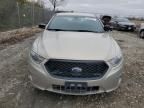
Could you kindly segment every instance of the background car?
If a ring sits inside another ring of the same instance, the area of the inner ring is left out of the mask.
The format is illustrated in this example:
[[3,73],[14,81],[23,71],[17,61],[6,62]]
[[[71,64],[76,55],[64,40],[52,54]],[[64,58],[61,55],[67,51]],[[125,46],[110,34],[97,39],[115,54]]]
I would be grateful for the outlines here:
[[125,18],[113,18],[111,22],[111,26],[112,25],[114,29],[119,30],[133,31],[137,30],[136,29],[136,24],[130,21],[129,19]]
[[144,38],[144,23],[140,24],[140,26],[138,30],[138,34],[140,38]]

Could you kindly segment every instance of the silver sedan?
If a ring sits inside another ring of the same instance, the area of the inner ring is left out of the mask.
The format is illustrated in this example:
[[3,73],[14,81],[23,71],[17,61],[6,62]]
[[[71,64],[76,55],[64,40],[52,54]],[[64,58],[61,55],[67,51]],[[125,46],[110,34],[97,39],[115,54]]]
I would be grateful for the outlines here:
[[39,27],[45,29],[42,36],[39,36],[35,41],[30,52],[29,57],[29,67],[30,73],[29,77],[33,85],[37,88],[42,90],[46,90],[57,93],[72,95],[84,95],[95,94],[99,93],[110,92],[118,88],[120,84],[122,79],[123,57],[120,47],[117,43],[112,37],[109,32],[110,28],[104,27],[100,19],[95,17],[96,16],[92,14],[78,13],[59,13],[54,16],[47,25],[40,25]]

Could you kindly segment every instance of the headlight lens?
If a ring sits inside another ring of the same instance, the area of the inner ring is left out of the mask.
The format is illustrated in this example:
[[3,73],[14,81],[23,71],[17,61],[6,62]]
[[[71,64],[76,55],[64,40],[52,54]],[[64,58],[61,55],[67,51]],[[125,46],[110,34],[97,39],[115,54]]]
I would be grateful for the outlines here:
[[39,55],[32,50],[31,51],[30,55],[33,60],[34,61],[38,64],[42,63],[45,59],[45,58]]
[[120,64],[121,60],[122,62],[122,57],[115,57],[111,59],[108,61],[113,67],[115,67]]

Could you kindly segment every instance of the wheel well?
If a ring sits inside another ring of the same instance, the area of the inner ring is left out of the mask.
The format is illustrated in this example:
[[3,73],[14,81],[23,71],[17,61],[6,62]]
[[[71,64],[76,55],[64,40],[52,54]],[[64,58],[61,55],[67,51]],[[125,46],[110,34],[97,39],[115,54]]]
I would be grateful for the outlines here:
[[142,33],[140,32],[144,31],[144,29],[143,29],[139,32]]
[[142,37],[140,36],[143,31],[144,31],[144,30],[143,28],[140,32],[140,35],[139,34],[140,38],[144,38],[142,35]]

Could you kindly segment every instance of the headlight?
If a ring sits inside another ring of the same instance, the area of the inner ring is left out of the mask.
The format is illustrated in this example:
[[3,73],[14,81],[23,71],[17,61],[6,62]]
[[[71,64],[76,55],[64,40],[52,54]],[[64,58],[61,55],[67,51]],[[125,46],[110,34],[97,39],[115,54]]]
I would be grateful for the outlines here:
[[34,61],[38,64],[42,63],[45,59],[45,58],[39,55],[32,50],[31,51],[30,55],[33,60]]
[[111,59],[108,61],[113,67],[115,67],[120,64],[121,60],[122,62],[122,57],[115,57]]

